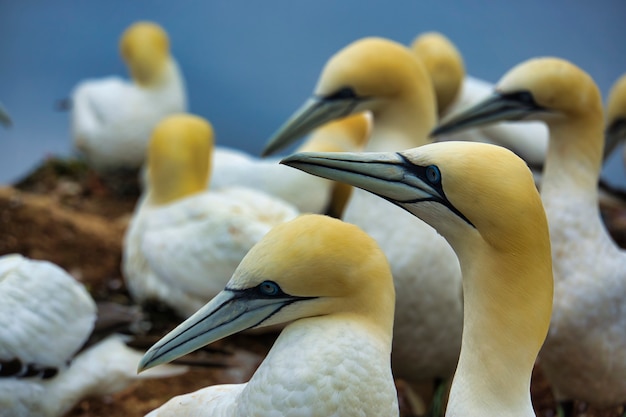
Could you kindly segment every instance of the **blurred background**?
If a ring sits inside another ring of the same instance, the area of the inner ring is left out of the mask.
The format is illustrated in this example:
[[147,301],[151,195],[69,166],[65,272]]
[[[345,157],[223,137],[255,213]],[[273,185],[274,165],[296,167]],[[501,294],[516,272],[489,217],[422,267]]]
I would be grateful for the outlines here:
[[[386,37],[408,45],[420,32],[436,30],[448,36],[462,52],[468,74],[493,82],[515,64],[534,56],[553,55],[568,59],[589,72],[598,84],[605,98],[612,84],[626,69],[626,0],[610,0],[598,2],[576,0],[501,2],[400,0],[396,1],[345,0],[185,1],[112,0],[105,2],[88,2],[76,0],[0,0],[0,99],[13,118],[14,127],[0,130],[0,184],[7,184],[21,177],[48,155],[71,155],[68,113],[55,111],[55,102],[68,96],[75,84],[82,79],[116,75],[127,76],[118,52],[118,40],[123,30],[135,20],[153,20],[168,30],[173,52],[186,78],[190,112],[206,117],[215,127],[219,144],[258,153],[271,134],[311,93],[323,65],[332,54],[354,40],[371,35]],[[626,188],[626,179],[619,151],[614,153],[602,176],[609,182]]]

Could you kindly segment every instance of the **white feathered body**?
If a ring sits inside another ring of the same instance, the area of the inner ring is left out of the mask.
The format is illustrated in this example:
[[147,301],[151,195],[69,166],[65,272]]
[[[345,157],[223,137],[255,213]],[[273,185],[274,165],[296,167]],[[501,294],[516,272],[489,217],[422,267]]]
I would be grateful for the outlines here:
[[142,355],[126,346],[121,336],[113,335],[75,356],[91,334],[96,317],[96,306],[84,287],[56,265],[43,261],[31,261],[19,255],[8,255],[0,258],[0,363],[19,359],[23,371],[38,369],[47,369],[48,375],[18,376],[0,376],[0,417],[30,417],[34,416],[55,417],[65,414],[81,399],[87,396],[111,394],[123,389],[137,379],[171,375],[183,372],[184,368],[168,367],[140,377],[136,373],[136,368]]
[[[626,253],[618,248],[611,239],[600,219],[596,200],[572,190],[568,192],[560,185],[558,192],[546,196],[548,190],[541,191],[550,226],[555,284],[554,293],[554,306],[549,333],[540,355],[541,364],[555,391],[557,399],[580,399],[596,405],[609,406],[624,403],[626,399],[626,298]],[[562,192],[566,192],[567,198],[562,197]]]
[[463,324],[463,309],[461,271],[456,255],[447,242],[431,227],[411,214],[381,198],[363,190],[355,189],[344,217],[345,221],[357,225],[375,239],[389,260],[396,290],[396,307],[395,311],[392,364],[395,376],[414,382],[452,376],[459,356]]
[[186,317],[192,314],[222,290],[245,254],[274,226],[296,217],[298,213],[293,206],[260,192],[239,187],[198,193],[162,206],[156,206],[149,203],[149,198],[144,198],[139,205],[126,234],[124,245],[123,271],[129,291],[137,301],[161,300]]
[[303,172],[279,164],[280,158],[257,159],[243,152],[222,147],[216,147],[213,156],[213,163],[212,174],[209,188],[216,189],[238,186],[249,188],[271,195],[292,204],[302,213],[323,213],[328,207],[332,190],[332,181],[309,175]]
[[153,128],[164,117],[171,114],[185,112],[187,107],[184,81],[176,62],[172,59],[168,62],[163,81],[155,86],[143,87],[118,77],[108,77],[103,79],[83,81],[76,86],[72,93],[71,130],[75,146],[85,157],[90,166],[101,172],[123,168],[138,169],[144,161],[147,145]]
[[344,319],[338,320],[328,316],[298,320],[284,329],[266,358],[247,384],[211,386],[192,393],[172,398],[168,403],[150,413],[149,417],[165,417],[169,416],[188,417],[211,416],[215,417],[254,416],[263,417],[294,416],[327,417],[378,416],[398,416],[397,396],[389,364],[390,350],[389,341],[379,337],[359,321]]

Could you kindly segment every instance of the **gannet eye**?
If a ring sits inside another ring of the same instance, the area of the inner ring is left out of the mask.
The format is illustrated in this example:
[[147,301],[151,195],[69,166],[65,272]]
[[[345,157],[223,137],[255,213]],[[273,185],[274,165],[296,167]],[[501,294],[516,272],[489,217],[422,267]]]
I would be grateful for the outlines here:
[[263,281],[258,287],[261,294],[268,296],[273,296],[277,294],[281,291],[279,286],[275,283],[271,281]]
[[334,100],[353,99],[357,99],[358,97],[355,92],[351,87],[345,87],[341,89],[325,97],[323,97],[327,100]]
[[427,180],[432,184],[436,185],[440,183],[441,179],[441,175],[439,170],[437,166],[433,165],[429,165],[431,166],[426,167],[426,172],[425,170]]

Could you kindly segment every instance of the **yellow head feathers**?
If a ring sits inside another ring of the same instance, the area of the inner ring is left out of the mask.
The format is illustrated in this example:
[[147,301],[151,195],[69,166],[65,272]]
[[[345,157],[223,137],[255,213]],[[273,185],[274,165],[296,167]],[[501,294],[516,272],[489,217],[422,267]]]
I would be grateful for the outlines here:
[[600,92],[592,78],[584,71],[566,60],[550,57],[542,57],[529,60],[519,64],[505,74],[497,85],[497,90],[502,93],[528,91],[532,94],[536,104],[552,111],[561,113],[571,119],[594,117],[602,117],[602,104]]
[[[403,152],[412,162],[421,166],[435,165],[440,169],[441,183],[447,199],[474,225],[484,240],[494,247],[509,243],[505,236],[527,236],[529,244],[534,240],[535,232],[543,227],[544,239],[543,243],[547,244],[547,225],[540,197],[528,166],[512,152],[502,147],[468,142],[441,142]],[[524,216],[524,227],[514,220]],[[529,221],[536,226],[533,231],[528,227]]]
[[[316,95],[325,96],[347,86],[353,88],[358,96],[375,100],[395,99],[416,94],[434,103],[434,94],[428,73],[420,61],[405,46],[390,40],[372,37],[358,40],[348,45],[330,58],[323,70],[315,90]],[[377,112],[374,107],[372,111]]]
[[435,32],[430,32],[419,35],[413,42],[411,46],[412,50],[425,66],[431,78],[436,95],[438,111],[440,115],[451,105],[458,95],[462,87],[465,71],[463,60],[462,56],[453,43],[442,34]]
[[166,117],[155,128],[149,143],[147,159],[149,184],[152,195],[152,201],[156,204],[164,204],[205,189],[208,181],[210,172],[209,162],[212,155],[214,136],[212,127],[209,122],[200,117],[186,114],[180,114]]
[[311,311],[306,315],[328,314],[337,312],[358,313],[370,317],[375,321],[391,328],[395,295],[391,274],[384,254],[372,238],[356,226],[326,216],[309,214],[300,216],[293,220],[275,227],[256,245],[249,252],[240,264],[229,285],[235,283],[236,287],[252,287],[265,280],[275,281],[287,294],[305,297],[320,297],[320,303],[312,303]]
[[156,84],[160,81],[161,75],[170,57],[168,34],[157,24],[150,22],[137,22],[129,27],[123,34],[120,41],[120,52],[124,60],[127,64],[132,77],[137,83],[143,86],[148,86]]

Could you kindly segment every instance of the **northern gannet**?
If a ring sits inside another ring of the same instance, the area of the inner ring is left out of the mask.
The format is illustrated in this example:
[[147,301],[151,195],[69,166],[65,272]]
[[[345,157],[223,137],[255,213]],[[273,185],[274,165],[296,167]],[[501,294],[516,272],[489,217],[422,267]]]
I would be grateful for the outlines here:
[[[604,159],[608,156],[618,144],[626,139],[626,73],[617,80],[611,88],[609,96],[606,105],[606,121],[605,140]],[[623,156],[625,166],[626,164],[626,150]]]
[[[213,189],[235,186],[241,186],[254,189],[277,197],[292,204],[302,213],[324,213],[328,210],[334,212],[341,211],[341,193],[337,196],[332,195],[344,186],[278,165],[278,159],[258,159],[243,152],[222,147],[216,147],[213,158],[213,169],[209,187]],[[356,151],[363,150],[369,137],[371,122],[371,116],[366,112],[349,117],[322,126],[315,131],[301,149],[321,151]]]
[[[65,415],[82,397],[111,394],[123,389],[138,379],[135,369],[142,355],[126,346],[121,336],[113,335],[79,353],[92,331],[96,317],[96,305],[84,287],[62,269],[50,262],[30,260],[16,254],[0,256],[0,415],[16,417],[37,416],[51,417]],[[155,374],[151,377],[173,375],[181,372],[185,368],[177,367]]]
[[534,119],[546,123],[550,133],[549,147],[542,180],[541,195],[549,221],[554,267],[555,286],[554,309],[550,330],[540,357],[540,363],[560,403],[579,400],[601,407],[626,403],[626,312],[624,301],[626,294],[626,253],[616,246],[602,223],[598,206],[598,180],[603,158],[603,112],[600,92],[590,76],[569,62],[555,58],[537,58],[522,63],[510,70],[500,81],[491,97],[453,118],[435,130],[436,134],[501,120]]
[[186,95],[184,81],[177,63],[170,54],[169,40],[166,32],[157,24],[149,22],[137,22],[129,27],[123,34],[120,43],[121,55],[127,65],[132,78],[131,82],[115,76],[97,80],[89,80],[79,83],[74,89],[71,95],[71,130],[75,147],[84,155],[90,166],[101,173],[124,168],[132,170],[139,169],[145,158],[146,147],[152,130],[161,119],[170,114],[186,111]]
[[464,316],[463,339],[459,362],[453,380],[446,413],[447,417],[535,417],[530,398],[530,382],[533,365],[549,327],[553,286],[548,228],[545,214],[531,174],[525,163],[509,150],[495,145],[467,142],[442,142],[400,152],[380,153],[301,153],[285,158],[283,163],[310,173],[365,189],[395,204],[427,222],[446,238],[458,256],[463,274]]
[[1,102],[0,104],[0,124],[4,125],[6,127],[11,127],[12,125],[12,120],[8,113],[2,104]]
[[246,255],[223,291],[201,309],[148,350],[139,367],[140,371],[172,360],[212,342],[245,329],[287,323],[265,359],[247,384],[211,386],[192,393],[174,398],[148,416],[321,416],[398,416],[399,410],[390,364],[394,298],[394,287],[386,258],[373,239],[357,227],[326,216],[310,214],[302,216],[274,228]]
[[[425,65],[431,77],[435,90],[440,118],[475,104],[490,94],[493,89],[493,84],[465,74],[465,68],[462,56],[453,43],[442,34],[435,32],[427,32],[417,37],[411,45],[411,49]],[[530,122],[522,124],[500,123],[466,131],[461,134],[446,135],[443,140],[459,140],[492,143],[506,147],[512,150],[521,157],[534,169],[539,169],[543,166],[548,144],[548,133],[544,124],[537,122]]]
[[206,189],[210,174],[210,163],[213,146],[213,129],[207,121],[196,116],[182,114],[167,117],[158,124],[149,143],[147,159],[147,184],[125,236],[122,268],[128,289],[136,301],[160,300],[186,318],[202,306],[222,289],[243,257],[254,244],[274,226],[297,216],[297,210],[285,202],[254,190],[240,187],[214,191]]
[[[342,219],[360,227],[377,240],[390,262],[397,294],[392,363],[394,375],[411,383],[424,382],[452,377],[460,349],[462,329],[462,317],[461,274],[457,258],[447,242],[430,226],[407,213],[364,191],[356,189],[353,193]],[[427,143],[429,130],[436,124],[436,108],[433,90],[428,74],[424,67],[408,48],[395,42],[379,38],[366,38],[352,43],[331,57],[322,71],[312,98],[278,131],[266,149],[266,153],[282,147],[323,123],[355,112],[370,111],[373,116],[373,127],[367,150],[401,150]]]

